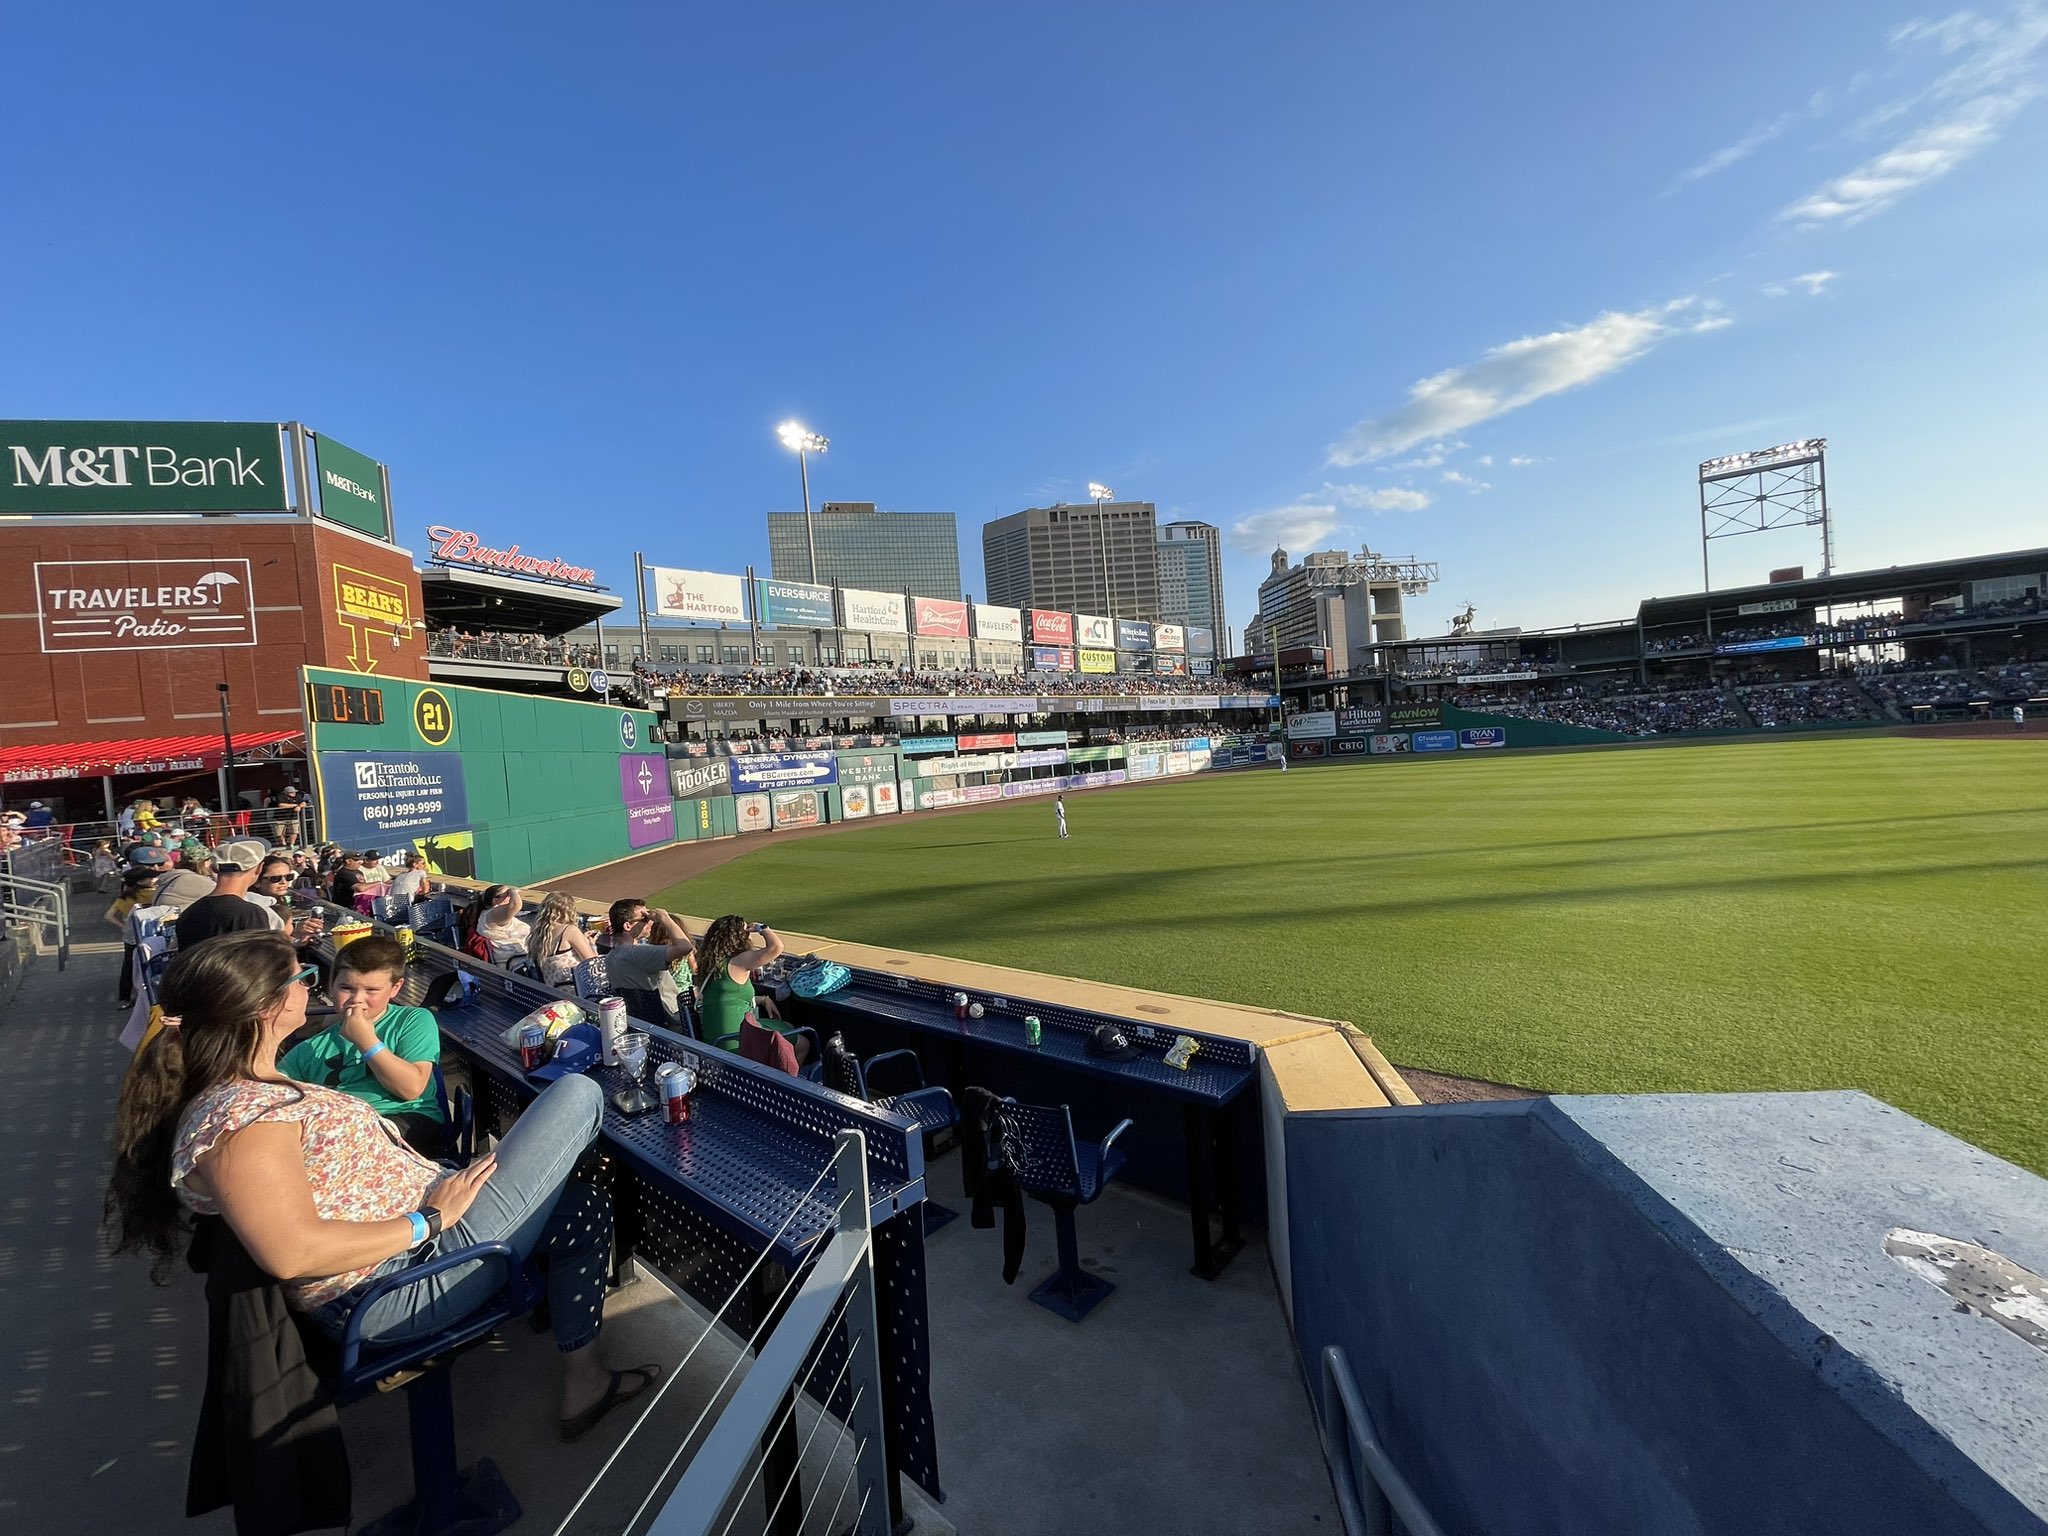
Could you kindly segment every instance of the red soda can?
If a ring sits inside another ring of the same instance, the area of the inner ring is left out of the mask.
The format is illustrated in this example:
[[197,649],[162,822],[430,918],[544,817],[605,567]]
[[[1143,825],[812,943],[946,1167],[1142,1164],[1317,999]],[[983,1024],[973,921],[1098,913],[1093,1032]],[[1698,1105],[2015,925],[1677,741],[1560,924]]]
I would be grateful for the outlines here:
[[968,1016],[968,995],[963,991],[957,991],[953,997],[953,1009],[956,1020],[965,1021]]
[[666,1123],[673,1125],[689,1122],[691,1116],[690,1093],[694,1086],[694,1072],[683,1063],[671,1062],[662,1064],[657,1071],[657,1090],[664,1109]]
[[544,1024],[532,1023],[522,1027],[519,1039],[519,1052],[523,1071],[532,1072],[545,1063],[547,1032]]

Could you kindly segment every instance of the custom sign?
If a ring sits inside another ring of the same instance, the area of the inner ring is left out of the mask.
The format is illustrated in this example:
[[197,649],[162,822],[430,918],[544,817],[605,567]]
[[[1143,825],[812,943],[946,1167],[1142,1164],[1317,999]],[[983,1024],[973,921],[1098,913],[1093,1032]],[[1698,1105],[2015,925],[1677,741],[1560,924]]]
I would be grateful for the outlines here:
[[0,513],[103,513],[281,511],[287,507],[284,455],[277,423],[0,421]]
[[1127,651],[1150,651],[1154,646],[1154,627],[1150,622],[1119,620],[1117,626],[1117,648]]
[[973,604],[974,633],[977,638],[1021,642],[1023,636],[1021,611],[1017,608]]
[[773,825],[769,795],[765,793],[749,793],[735,796],[735,803],[737,827],[741,833],[769,831]]
[[1379,707],[1352,706],[1336,710],[1336,734],[1343,737],[1364,736],[1381,730],[1385,723],[1384,710]]
[[1156,650],[1164,652],[1184,652],[1186,648],[1186,639],[1185,628],[1179,625],[1162,623],[1155,626],[1154,633],[1154,644]]
[[454,752],[393,753],[337,750],[318,752],[324,826],[329,839],[351,847],[389,847],[422,834],[453,831],[467,825],[468,813],[462,755]]
[[1286,734],[1291,741],[1312,740],[1326,740],[1335,736],[1337,731],[1337,716],[1329,711],[1299,713],[1286,723]]
[[1115,672],[1116,654],[1113,650],[1099,649],[1080,649],[1077,654],[1079,671],[1085,674],[1110,674]]
[[656,612],[663,616],[702,621],[746,622],[743,578],[715,573],[656,566],[650,568],[654,583]]
[[670,793],[674,799],[708,799],[727,793],[730,788],[730,759],[722,758],[670,759],[667,764]]
[[1186,630],[1187,651],[1190,655],[1214,657],[1215,652],[1215,639],[1213,630],[1205,627],[1189,626]]
[[812,827],[819,825],[822,819],[821,797],[814,788],[774,793],[771,800],[773,821],[777,829]]
[[1065,613],[1034,609],[1029,610],[1030,637],[1035,644],[1071,644],[1073,637],[1073,615]]
[[756,615],[759,622],[770,624],[830,628],[835,624],[831,588],[824,586],[764,579],[756,580]]
[[46,654],[91,651],[121,651],[254,646],[257,642],[254,596],[248,559],[197,559],[36,562],[34,567],[41,649]]
[[413,699],[413,725],[420,738],[430,746],[445,745],[453,734],[454,718],[452,707],[446,695],[437,688],[422,688]]
[[1419,753],[1455,751],[1458,746],[1458,732],[1451,730],[1428,730],[1411,733],[1412,750]]
[[920,636],[965,639],[968,632],[968,606],[963,602],[914,597],[912,601],[914,610],[915,633]]
[[1423,704],[1395,704],[1388,712],[1388,724],[1398,727],[1433,727],[1441,724],[1441,705],[1436,703]]
[[830,785],[837,781],[837,760],[830,752],[753,755],[731,759],[732,782],[736,791],[749,792]]
[[427,529],[433,560],[561,581],[590,587],[596,584],[595,570],[571,565],[557,559],[535,557],[524,554],[517,543],[505,549],[494,549],[484,544],[473,531],[434,524]]
[[374,672],[379,664],[374,641],[385,640],[411,628],[408,590],[401,581],[337,563],[332,568],[336,618],[349,635],[349,649],[345,659],[352,669],[364,673]]
[[1458,733],[1459,749],[1480,749],[1505,747],[1507,743],[1507,730],[1503,727],[1462,728]]
[[383,473],[378,462],[324,435],[315,435],[319,516],[385,541],[392,537],[388,511],[383,491]]
[[1385,754],[1406,753],[1410,751],[1410,740],[1407,733],[1375,734],[1369,740],[1371,754]]
[[1116,641],[1115,621],[1108,617],[1074,614],[1074,635],[1078,644],[1097,648],[1114,648]]
[[899,633],[907,633],[904,597],[899,593],[888,593],[852,588],[840,588],[842,626],[847,629]]
[[959,752],[968,752],[1012,749],[1018,744],[1014,733],[982,733],[981,734],[961,735],[956,739]]

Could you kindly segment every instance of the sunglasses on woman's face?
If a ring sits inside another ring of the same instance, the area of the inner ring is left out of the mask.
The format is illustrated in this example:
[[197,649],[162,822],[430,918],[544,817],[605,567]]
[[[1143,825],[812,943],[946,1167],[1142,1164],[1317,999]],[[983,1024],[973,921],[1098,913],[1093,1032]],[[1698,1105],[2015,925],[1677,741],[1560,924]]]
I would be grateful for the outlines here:
[[290,984],[303,985],[310,988],[318,984],[320,973],[317,966],[309,965],[300,969],[291,979]]

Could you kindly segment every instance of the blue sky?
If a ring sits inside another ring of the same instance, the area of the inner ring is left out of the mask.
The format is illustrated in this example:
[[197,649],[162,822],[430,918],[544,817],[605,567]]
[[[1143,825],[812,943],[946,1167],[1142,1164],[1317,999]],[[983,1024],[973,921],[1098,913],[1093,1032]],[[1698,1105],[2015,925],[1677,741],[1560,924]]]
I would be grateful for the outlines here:
[[[403,541],[440,522],[588,565],[627,591],[632,557],[726,571],[766,562],[765,511],[797,505],[796,467],[772,433],[790,415],[831,436],[812,494],[960,514],[966,585],[980,595],[980,523],[1028,504],[1083,498],[1090,478],[1227,530],[1231,621],[1245,620],[1269,550],[1350,546],[1441,561],[1444,583],[1414,604],[1411,626],[1433,632],[1465,600],[1490,624],[1595,621],[1698,584],[1696,465],[1702,457],[1825,435],[1845,569],[2048,543],[2041,492],[2048,308],[2048,7],[1949,12],[1889,4],[1506,7],[1032,1],[1027,3],[653,7],[26,8],[10,20],[0,138],[10,149],[0,226],[0,417],[299,419],[391,464]],[[1817,538],[1789,532],[1717,545],[1717,585],[1818,558]]]

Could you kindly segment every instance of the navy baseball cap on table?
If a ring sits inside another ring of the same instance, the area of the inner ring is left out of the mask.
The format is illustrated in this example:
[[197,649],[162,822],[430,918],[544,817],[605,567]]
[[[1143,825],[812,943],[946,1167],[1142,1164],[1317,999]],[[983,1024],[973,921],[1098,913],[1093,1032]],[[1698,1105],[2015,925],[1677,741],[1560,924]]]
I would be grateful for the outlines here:
[[527,1075],[536,1080],[550,1082],[570,1073],[584,1071],[600,1062],[601,1056],[601,1037],[596,1026],[591,1024],[577,1024],[564,1031],[557,1040],[553,1058]]
[[1140,1055],[1138,1048],[1131,1043],[1120,1027],[1114,1024],[1106,1023],[1096,1027],[1089,1039],[1087,1047],[1090,1054],[1106,1059],[1122,1061],[1134,1059]]

